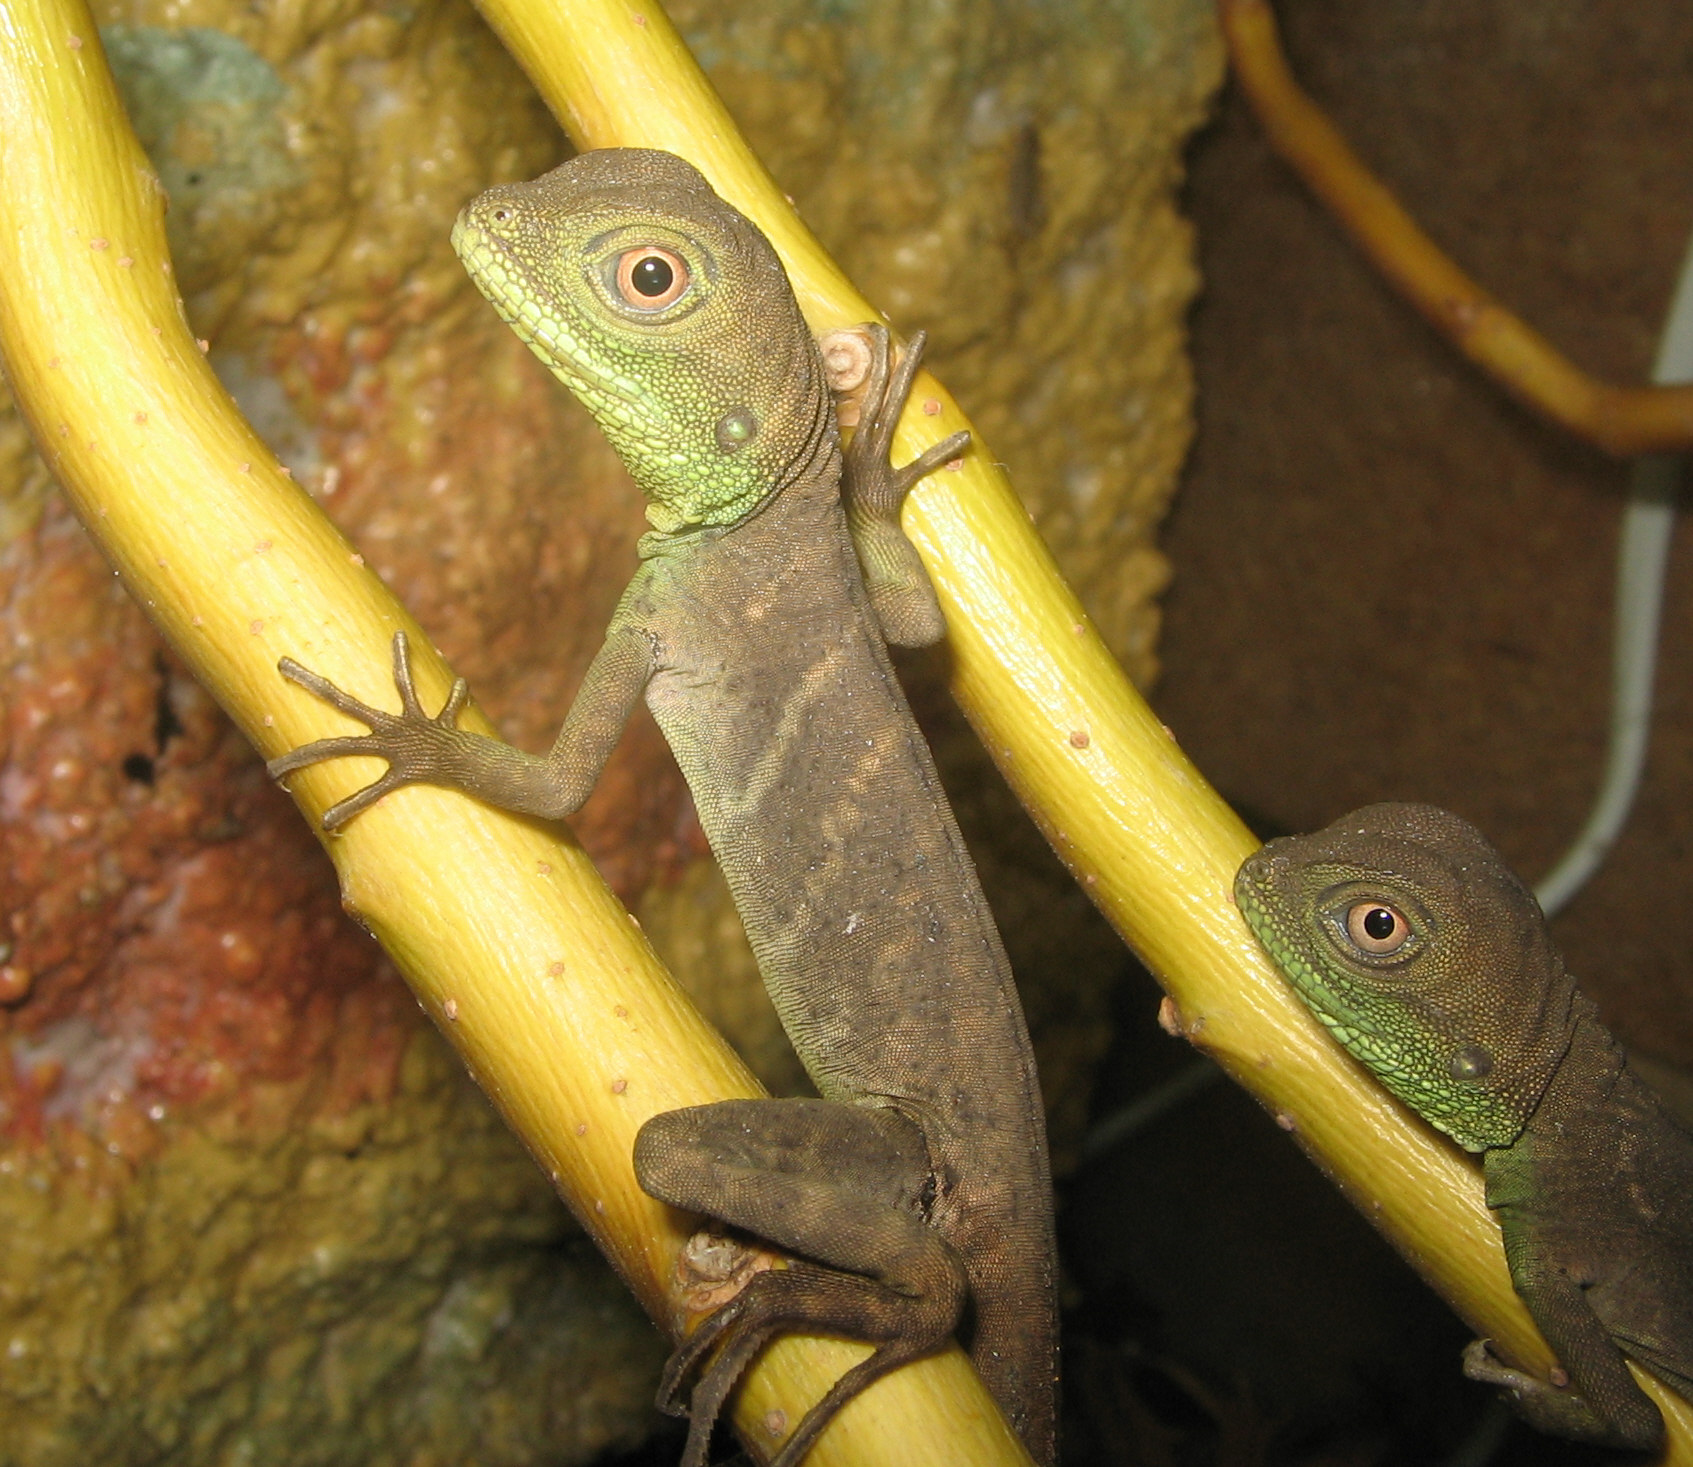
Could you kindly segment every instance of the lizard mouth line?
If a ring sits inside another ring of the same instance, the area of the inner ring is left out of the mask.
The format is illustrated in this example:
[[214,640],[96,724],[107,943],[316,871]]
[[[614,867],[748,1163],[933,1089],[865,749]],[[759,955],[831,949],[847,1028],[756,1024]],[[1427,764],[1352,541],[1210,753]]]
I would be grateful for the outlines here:
[[1382,1039],[1356,1004],[1343,1003],[1333,991],[1316,981],[1316,969],[1304,959],[1290,933],[1295,924],[1284,920],[1259,890],[1249,872],[1243,871],[1235,889],[1239,909],[1286,981],[1300,993],[1317,1019],[1344,1043],[1378,1041]]
[[511,243],[485,227],[467,222],[461,215],[452,232],[451,243],[476,285],[511,329],[570,388],[614,399],[644,413],[650,406],[625,378],[610,372],[591,358],[558,316],[545,314],[537,302],[551,298],[553,292],[535,278]]

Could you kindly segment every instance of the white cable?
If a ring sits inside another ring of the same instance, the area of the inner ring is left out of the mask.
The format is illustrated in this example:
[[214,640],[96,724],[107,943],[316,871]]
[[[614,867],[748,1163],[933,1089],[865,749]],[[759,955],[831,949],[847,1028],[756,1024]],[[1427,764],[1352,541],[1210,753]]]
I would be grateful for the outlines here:
[[[1601,786],[1585,825],[1555,867],[1539,884],[1535,894],[1548,917],[1561,910],[1600,866],[1628,817],[1641,780],[1647,748],[1661,619],[1665,568],[1672,535],[1682,467],[1680,455],[1650,455],[1636,461],[1620,533],[1613,654],[1611,727]],[[1660,386],[1693,382],[1693,249],[1690,245],[1667,317],[1651,379]]]
[[[1536,895],[1547,917],[1561,910],[1599,867],[1626,821],[1639,787],[1647,748],[1666,565],[1681,475],[1681,456],[1652,454],[1636,461],[1620,533],[1613,650],[1612,713],[1608,748],[1600,789],[1586,823],[1568,850],[1537,888]],[[1198,1061],[1095,1124],[1081,1143],[1084,1162],[1090,1162],[1182,1103],[1222,1073],[1209,1061]],[[1651,381],[1663,385],[1693,382],[1693,244],[1691,240],[1660,341]]]

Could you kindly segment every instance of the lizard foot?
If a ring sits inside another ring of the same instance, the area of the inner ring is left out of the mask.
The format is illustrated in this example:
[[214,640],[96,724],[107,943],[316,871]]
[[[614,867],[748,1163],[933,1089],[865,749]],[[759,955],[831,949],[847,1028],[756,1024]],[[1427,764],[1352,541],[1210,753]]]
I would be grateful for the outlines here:
[[[739,1296],[713,1313],[668,1359],[656,1403],[669,1414],[690,1417],[690,1430],[680,1467],[704,1467],[713,1425],[742,1373],[768,1342],[782,1331],[825,1332],[876,1345],[873,1353],[844,1373],[801,1419],[797,1427],[771,1459],[767,1467],[796,1467],[838,1410],[881,1376],[946,1344],[956,1321],[957,1309],[940,1299],[914,1299],[872,1280],[796,1261],[787,1267],[758,1273]],[[680,1400],[688,1378],[720,1341],[719,1353],[702,1369],[686,1406]]]
[[278,781],[296,770],[333,758],[355,756],[384,758],[391,766],[380,779],[328,809],[321,820],[324,830],[334,830],[396,789],[408,784],[438,781],[449,763],[449,756],[465,736],[456,727],[456,720],[469,698],[465,680],[457,679],[441,711],[432,717],[424,712],[418,698],[411,668],[406,633],[396,632],[392,646],[394,680],[403,706],[398,715],[368,705],[286,656],[277,665],[282,675],[346,715],[370,726],[371,734],[327,738],[303,745],[267,763],[267,772]]
[[903,646],[928,646],[945,636],[945,620],[919,556],[900,526],[900,510],[907,493],[921,478],[962,454],[970,441],[968,430],[955,433],[897,469],[889,459],[893,438],[926,346],[926,332],[916,332],[896,367],[891,366],[889,332],[881,323],[868,323],[863,329],[870,341],[870,361],[857,430],[843,453],[843,493],[849,521],[869,595],[886,641]]
[[906,494],[918,480],[965,452],[971,436],[967,430],[954,433],[900,468],[893,467],[890,456],[895,432],[926,349],[927,331],[918,330],[912,337],[896,366],[891,365],[890,333],[882,323],[876,322],[864,326],[871,345],[870,365],[855,436],[843,453],[843,463],[851,481],[853,498],[877,515],[896,517]]
[[1609,1412],[1601,1412],[1584,1396],[1572,1388],[1567,1373],[1556,1367],[1550,1382],[1506,1364],[1495,1355],[1488,1339],[1477,1339],[1464,1348],[1463,1373],[1470,1379],[1499,1388],[1520,1417],[1543,1432],[1608,1446],[1650,1451],[1661,1444],[1664,1427],[1656,1406],[1628,1379],[1628,1394],[1609,1403]]

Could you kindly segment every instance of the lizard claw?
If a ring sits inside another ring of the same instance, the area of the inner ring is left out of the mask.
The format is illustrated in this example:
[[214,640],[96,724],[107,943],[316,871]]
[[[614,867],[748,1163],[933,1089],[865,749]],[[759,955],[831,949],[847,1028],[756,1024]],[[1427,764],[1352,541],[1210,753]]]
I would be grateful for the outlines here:
[[468,686],[465,678],[457,677],[441,710],[433,717],[424,711],[417,693],[411,665],[408,639],[404,631],[396,631],[392,643],[393,680],[402,699],[403,718],[438,723],[449,727],[454,726],[458,715],[468,700]]
[[897,366],[891,365],[889,331],[879,323],[867,323],[863,329],[870,342],[870,357],[857,429],[843,456],[843,492],[849,524],[876,619],[887,642],[912,647],[931,645],[945,635],[945,619],[921,560],[900,526],[900,511],[907,493],[922,477],[962,454],[971,439],[968,431],[955,433],[897,469],[889,457],[895,431],[925,351],[926,332],[915,332]]
[[376,803],[394,790],[414,781],[400,774],[392,767],[375,782],[329,808],[320,819],[324,831],[334,831],[358,814]]
[[466,680],[457,678],[442,709],[433,716],[424,711],[417,693],[406,633],[396,631],[392,644],[393,679],[402,704],[399,715],[376,708],[348,694],[327,679],[287,657],[280,658],[278,670],[285,677],[344,714],[370,727],[370,734],[337,736],[309,742],[267,763],[267,773],[279,780],[299,769],[337,757],[376,757],[389,761],[389,768],[379,779],[329,808],[322,817],[322,829],[333,831],[399,787],[438,779],[445,757],[444,748],[457,735],[456,720],[469,699]]
[[[701,1321],[692,1334],[675,1349],[665,1363],[655,1401],[656,1408],[670,1416],[683,1417],[690,1415],[690,1403],[683,1399],[687,1381],[701,1361],[726,1331],[735,1325],[745,1311],[746,1295],[744,1291]],[[707,1374],[729,1375],[728,1385],[739,1373],[739,1366],[731,1373],[726,1369],[725,1357],[720,1357]],[[723,1353],[726,1358],[736,1348],[732,1342]],[[701,1414],[708,1422],[717,1413]],[[759,1332],[756,1337],[761,1344],[766,1336]]]
[[[278,671],[286,678],[343,713],[373,727],[391,716],[368,705],[344,691],[324,677],[306,668],[290,657],[284,656],[278,661]],[[276,766],[285,764],[302,751],[296,750],[267,764],[273,775],[280,773]]]
[[[742,1293],[709,1316],[667,1361],[656,1403],[666,1414],[690,1416],[690,1429],[679,1467],[705,1467],[713,1425],[742,1374],[772,1337],[786,1330],[829,1327],[828,1314],[814,1314],[805,1302],[819,1293],[884,1291],[892,1299],[907,1303],[899,1291],[794,1260],[786,1269],[760,1273]],[[930,1330],[910,1335],[894,1332],[888,1337],[869,1336],[876,1350],[843,1374],[808,1411],[769,1462],[767,1467],[797,1467],[823,1430],[843,1406],[874,1381],[910,1360],[937,1349],[944,1341],[958,1312],[955,1303],[942,1306]],[[700,1373],[686,1407],[680,1400],[681,1387],[699,1362],[726,1334],[727,1338],[714,1359]],[[908,1303],[921,1309],[922,1302],[912,1298]]]
[[962,430],[930,448],[913,461],[897,469],[888,461],[893,437],[926,349],[927,331],[915,331],[896,366],[891,365],[890,337],[887,327],[875,321],[864,326],[871,343],[871,362],[863,396],[860,423],[844,454],[859,495],[879,511],[896,514],[906,492],[921,478],[960,455],[971,441],[968,430]]
[[741,1374],[777,1330],[776,1323],[735,1331],[708,1368],[702,1372],[688,1400],[681,1399],[685,1383],[701,1360],[746,1311],[740,1305],[744,1294],[709,1316],[666,1362],[655,1403],[658,1409],[670,1415],[690,1418],[689,1432],[679,1467],[705,1467],[714,1424]]
[[911,462],[893,472],[893,484],[896,491],[902,495],[919,480],[936,469],[960,456],[971,442],[970,430],[960,430],[926,450]]

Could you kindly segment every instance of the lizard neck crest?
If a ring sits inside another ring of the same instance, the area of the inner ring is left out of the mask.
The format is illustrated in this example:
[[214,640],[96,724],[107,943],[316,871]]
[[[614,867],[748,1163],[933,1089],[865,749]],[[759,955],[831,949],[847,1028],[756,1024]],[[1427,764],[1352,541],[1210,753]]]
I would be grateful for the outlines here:
[[649,500],[648,520],[662,536],[739,524],[788,486],[823,473],[835,449],[834,419],[818,353],[779,261],[762,234],[714,193],[697,170],[673,154],[620,148],[586,153],[534,181],[489,189],[461,212],[451,239],[469,273],[505,321],[593,415]]
[[1423,805],[1377,805],[1360,810],[1315,835],[1274,841],[1242,866],[1235,887],[1240,910],[1274,962],[1325,1026],[1384,1086],[1435,1126],[1472,1152],[1512,1145],[1527,1125],[1570,1042],[1573,989],[1532,895],[1476,829],[1447,812]]

